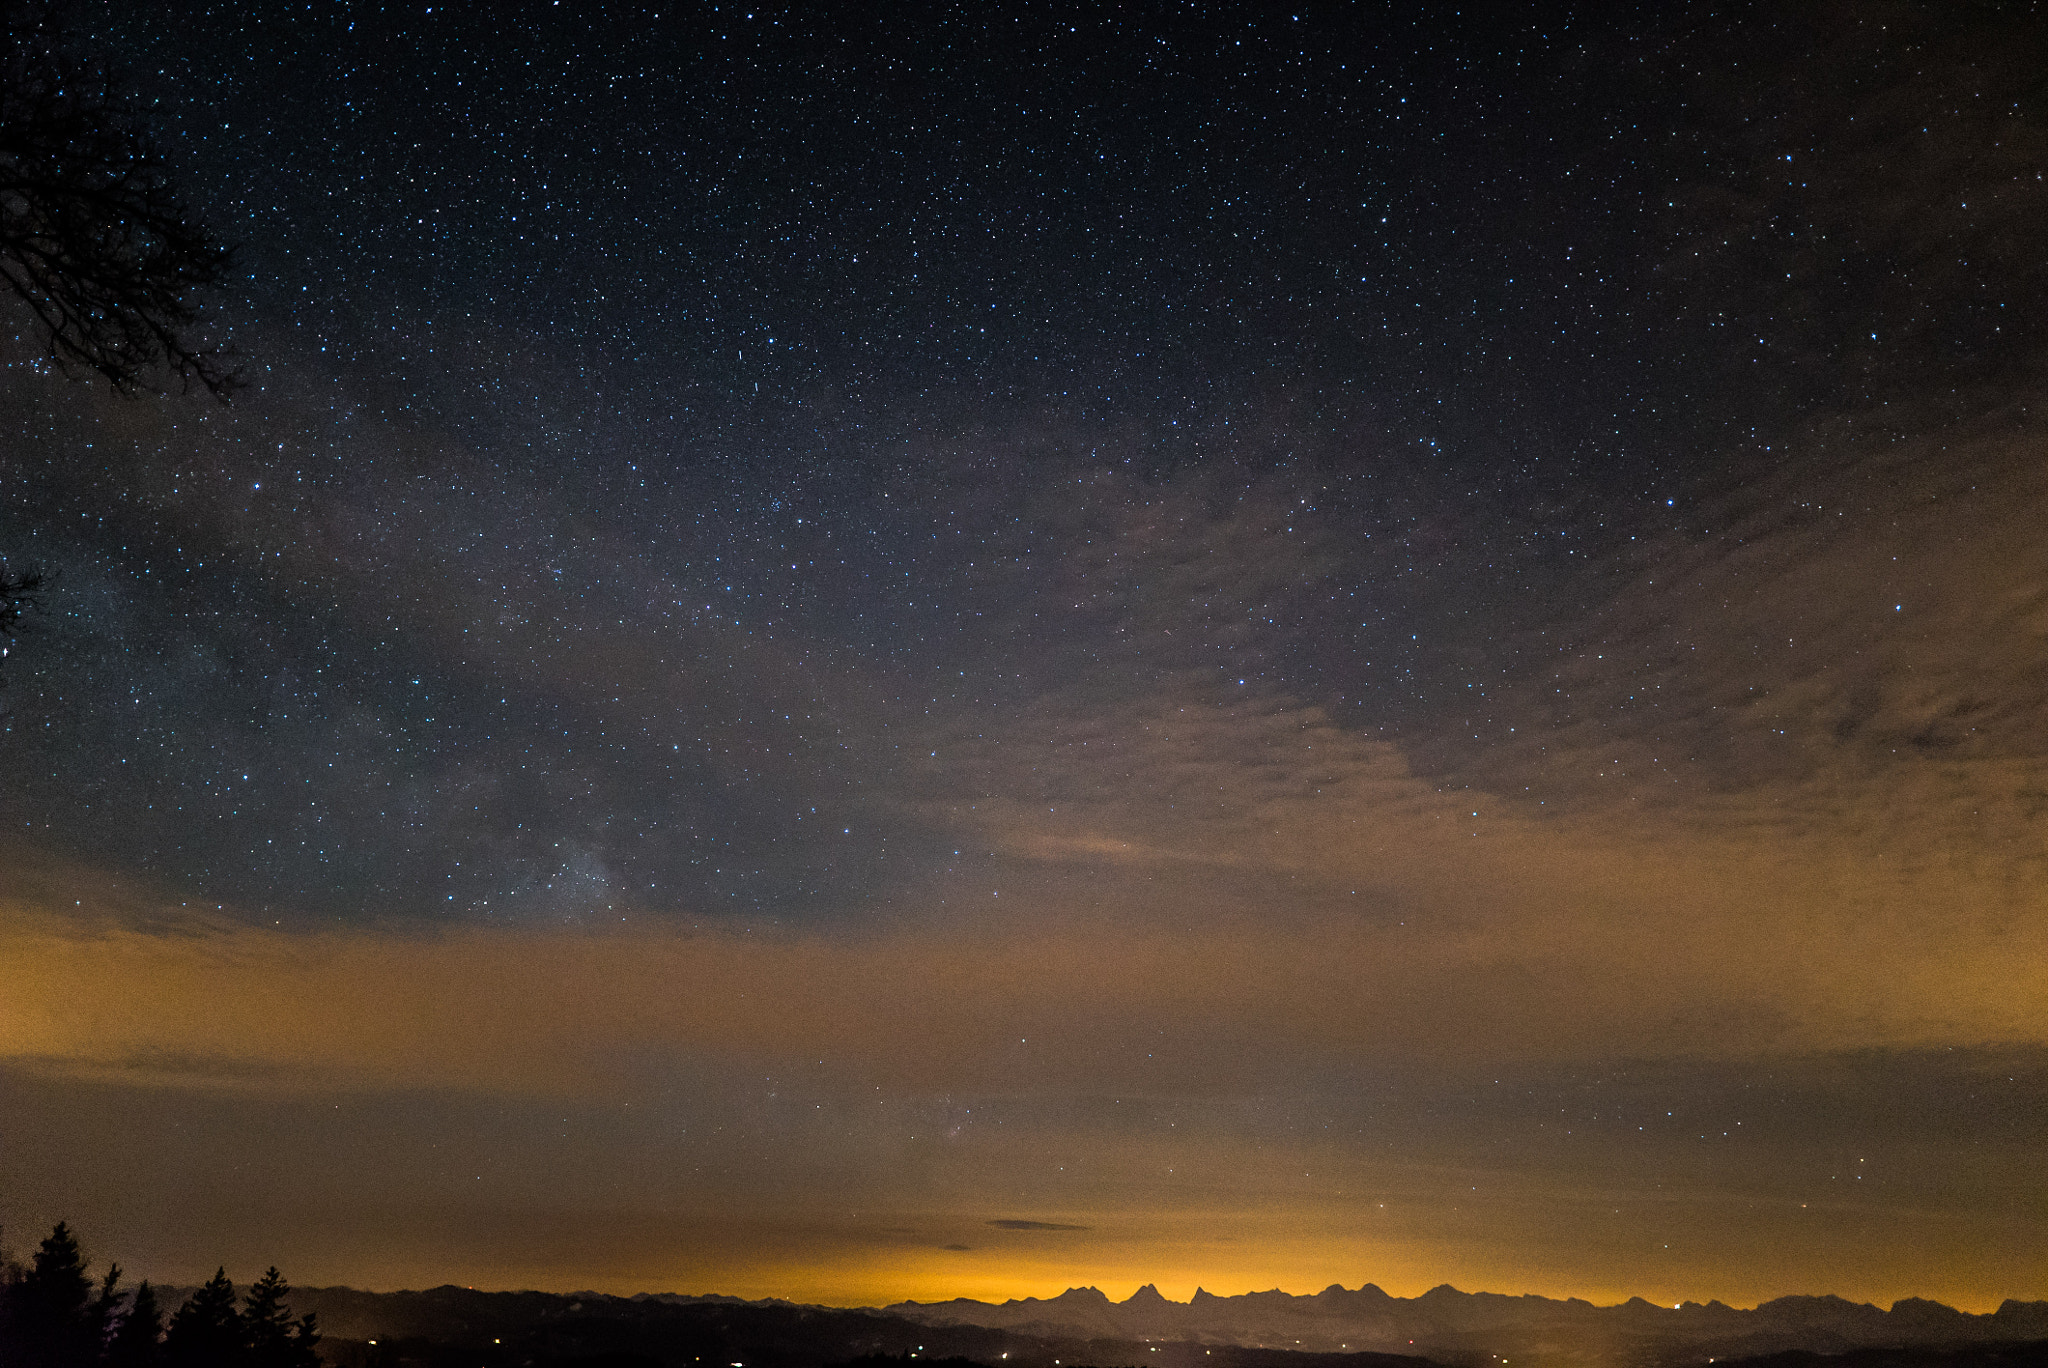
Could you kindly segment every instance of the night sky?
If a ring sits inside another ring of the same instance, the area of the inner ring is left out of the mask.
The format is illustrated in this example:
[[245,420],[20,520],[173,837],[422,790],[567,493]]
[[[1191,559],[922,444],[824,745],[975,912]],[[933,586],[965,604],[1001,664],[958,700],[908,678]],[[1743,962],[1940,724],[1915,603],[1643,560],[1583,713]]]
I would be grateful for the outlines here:
[[179,1281],[279,1264],[294,1283],[720,1292],[834,1302],[1103,1290],[1456,1286],[1610,1299],[1933,1296],[1978,1311],[2048,1284],[2048,446],[2048,16],[2026,3],[1420,7],[219,4],[114,3],[85,6],[82,39],[123,64],[183,195],[240,255],[206,312],[248,384],[230,407],[195,391],[128,398],[46,368],[18,314],[0,332],[0,555],[52,577],[0,674],[0,1223],[16,1253],[59,1217],[138,1275]]

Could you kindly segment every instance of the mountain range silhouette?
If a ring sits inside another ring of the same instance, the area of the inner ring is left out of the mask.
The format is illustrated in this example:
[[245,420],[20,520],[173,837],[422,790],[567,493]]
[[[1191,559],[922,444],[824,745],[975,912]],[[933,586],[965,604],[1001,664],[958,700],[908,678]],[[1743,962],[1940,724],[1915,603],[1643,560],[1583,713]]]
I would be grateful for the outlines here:
[[1354,1290],[1336,1284],[1309,1296],[1273,1290],[1221,1297],[1198,1288],[1186,1304],[1166,1299],[1149,1283],[1119,1303],[1093,1287],[1071,1288],[1057,1296],[990,1303],[961,1299],[937,1303],[902,1302],[881,1309],[889,1314],[931,1325],[973,1325],[1032,1334],[1144,1340],[1176,1340],[1329,1353],[1369,1351],[1408,1353],[1453,1360],[1496,1358],[1657,1361],[1681,1354],[1701,1362],[1798,1350],[1826,1353],[1894,1346],[1951,1347],[2048,1339],[2048,1301],[2007,1301],[1994,1313],[1973,1315],[1921,1297],[1898,1300],[1889,1310],[1832,1296],[1784,1296],[1745,1311],[1716,1301],[1660,1306],[1638,1297],[1607,1307],[1586,1300],[1462,1291],[1445,1283],[1413,1298],[1398,1298],[1369,1282]]

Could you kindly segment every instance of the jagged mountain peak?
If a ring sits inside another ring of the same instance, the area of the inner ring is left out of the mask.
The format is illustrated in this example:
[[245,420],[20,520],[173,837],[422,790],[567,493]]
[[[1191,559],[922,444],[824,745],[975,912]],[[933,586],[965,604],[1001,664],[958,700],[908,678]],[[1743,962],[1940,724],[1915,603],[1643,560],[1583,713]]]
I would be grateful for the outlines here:
[[1834,1294],[1813,1295],[1807,1294],[1792,1294],[1770,1300],[1759,1305],[1758,1310],[1807,1308],[1837,1310],[1878,1311],[1877,1307],[1868,1303],[1855,1303]]
[[1315,1293],[1298,1295],[1275,1289],[1221,1296],[1198,1287],[1187,1304],[1168,1300],[1149,1282],[1120,1302],[1111,1302],[1098,1287],[1070,1288],[1058,1297],[992,1306],[974,1302],[903,1308],[925,1323],[1001,1327],[1037,1334],[1171,1338],[1207,1344],[1286,1345],[1310,1352],[1379,1352],[1456,1360],[1482,1342],[1519,1361],[1524,1355],[1508,1351],[1564,1335],[1601,1347],[1586,1368],[1617,1368],[1621,1345],[1638,1342],[1664,1356],[1699,1351],[1701,1362],[1734,1345],[1756,1354],[1796,1349],[1832,1352],[1867,1346],[1995,1343],[2048,1338],[2048,1302],[2006,1302],[1996,1316],[1967,1314],[1925,1299],[1904,1298],[1890,1312],[1835,1296],[1786,1296],[1753,1309],[1737,1309],[1717,1300],[1654,1303],[1638,1295],[1616,1306],[1530,1294],[1467,1292],[1445,1282],[1416,1297],[1394,1297],[1370,1282],[1353,1292],[1336,1282]]

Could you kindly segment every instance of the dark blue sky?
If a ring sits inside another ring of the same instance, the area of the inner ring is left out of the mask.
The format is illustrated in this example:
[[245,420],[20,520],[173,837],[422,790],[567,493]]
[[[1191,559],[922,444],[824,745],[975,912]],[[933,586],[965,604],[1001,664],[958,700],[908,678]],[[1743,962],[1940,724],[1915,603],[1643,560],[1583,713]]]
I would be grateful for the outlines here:
[[[814,802],[877,832],[875,714],[798,729],[792,709],[833,718],[840,672],[881,670],[879,708],[1035,697],[1056,686],[1119,692],[1188,669],[1313,701],[1363,732],[1432,739],[1469,693],[1545,676],[1656,538],[1713,538],[1714,498],[1781,463],[1794,434],[1837,416],[1946,422],[2035,352],[2034,182],[2012,177],[2037,145],[2017,57],[1930,25],[1896,45],[1865,24],[1737,10],[1214,12],[620,10],[229,6],[168,26],[147,6],[87,26],[136,73],[175,174],[240,253],[247,286],[214,305],[255,386],[233,412],[180,401],[91,414],[74,387],[17,392],[25,426],[118,423],[121,436],[19,444],[9,546],[65,571],[64,632],[19,655],[11,704],[63,683],[77,721],[36,727],[52,786],[15,792],[23,820],[78,834],[195,896],[276,912],[478,912],[563,877],[548,813],[577,810],[578,850],[661,907],[778,909],[885,895],[901,872],[797,834]],[[1040,612],[1064,561],[1133,505],[1300,508],[1315,568],[1221,569],[1197,627],[1112,664],[1116,625],[1155,576],[1139,568],[1079,621]],[[517,675],[556,672],[597,636],[653,700]],[[762,680],[705,632],[779,633],[813,674]],[[894,831],[897,852],[951,849],[958,833]],[[779,767],[722,764],[741,736]],[[84,606],[95,592],[122,600],[122,622]]]

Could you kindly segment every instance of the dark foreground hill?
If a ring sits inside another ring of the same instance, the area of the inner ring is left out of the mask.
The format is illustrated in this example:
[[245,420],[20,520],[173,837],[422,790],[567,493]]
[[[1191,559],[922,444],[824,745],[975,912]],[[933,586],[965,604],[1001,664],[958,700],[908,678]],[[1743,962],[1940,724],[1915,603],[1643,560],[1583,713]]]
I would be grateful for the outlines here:
[[596,1294],[494,1293],[445,1286],[423,1292],[365,1293],[343,1288],[294,1290],[294,1310],[316,1312],[327,1337],[322,1350],[336,1368],[831,1368],[864,1360],[914,1368],[949,1360],[992,1368],[1333,1368],[1439,1368],[1423,1358],[1376,1353],[1316,1355],[1252,1347],[1126,1341],[1111,1337],[1041,1336],[979,1326],[927,1326],[885,1313],[711,1297],[613,1297]]
[[1806,1351],[1791,1351],[1749,1359],[1718,1361],[1713,1368],[2048,1368],[2048,1339],[2022,1343],[1988,1344],[1949,1349],[1906,1347],[1862,1349],[1836,1355],[1824,1355]]
[[1716,1303],[1667,1308],[1636,1300],[1616,1306],[1437,1289],[1419,1298],[1396,1299],[1371,1286],[1296,1298],[1277,1292],[1172,1303],[1148,1288],[1121,1304],[1092,1289],[998,1305],[970,1302],[850,1310],[720,1297],[479,1292],[455,1287],[381,1294],[344,1289],[298,1289],[293,1308],[319,1312],[329,1362],[347,1368],[815,1368],[886,1358],[911,1368],[947,1359],[1002,1368],[1424,1368],[1432,1363],[1467,1368],[1811,1368],[2048,1368],[2048,1303],[2008,1303],[1993,1315],[1970,1315],[1928,1301],[1901,1301],[1888,1311],[1831,1297],[1788,1297],[1745,1312]]
[[2008,1301],[1994,1313],[1977,1316],[1917,1297],[1898,1301],[1888,1310],[1831,1296],[1789,1296],[1743,1310],[1717,1302],[1657,1306],[1637,1297],[1615,1306],[1596,1306],[1584,1300],[1462,1292],[1445,1284],[1415,1298],[1394,1297],[1370,1283],[1354,1291],[1335,1285],[1309,1297],[1270,1291],[1221,1298],[1198,1290],[1189,1303],[1169,1301],[1148,1285],[1121,1303],[1092,1288],[1071,1289],[1057,1297],[990,1303],[961,1300],[935,1304],[899,1303],[884,1310],[931,1325],[981,1325],[1032,1334],[1275,1346],[1325,1352],[1379,1351],[1417,1354],[1448,1363],[1595,1363],[1630,1365],[1703,1364],[1797,1350],[1825,1354],[1906,1347],[1945,1350],[2048,1339],[2048,1302]]

